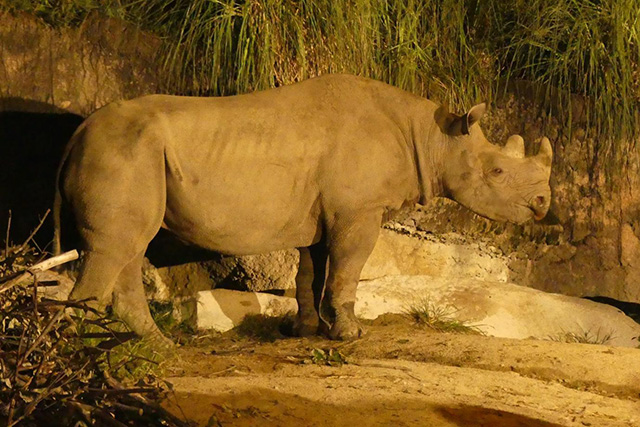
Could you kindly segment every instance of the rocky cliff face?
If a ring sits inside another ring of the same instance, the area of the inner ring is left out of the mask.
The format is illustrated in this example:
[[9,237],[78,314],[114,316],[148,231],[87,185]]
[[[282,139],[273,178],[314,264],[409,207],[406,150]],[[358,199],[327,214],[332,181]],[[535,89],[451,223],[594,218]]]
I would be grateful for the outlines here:
[[[427,248],[415,249],[416,242],[391,238],[382,242],[386,252],[377,253],[365,272],[400,267],[402,259],[419,255],[423,265],[452,265],[467,262],[465,268],[449,269],[450,274],[486,274],[487,265],[471,263],[469,259],[492,259],[491,268],[501,272],[505,280],[549,291],[579,296],[604,296],[631,302],[640,302],[640,194],[640,157],[636,154],[628,159],[627,166],[613,172],[602,164],[597,142],[588,136],[578,116],[573,136],[562,135],[559,126],[551,123],[549,135],[555,150],[552,178],[553,203],[550,216],[542,222],[518,226],[488,221],[447,200],[437,199],[428,206],[402,213],[386,228],[420,239]],[[20,242],[37,223],[37,219],[52,203],[55,172],[62,148],[83,117],[110,101],[163,91],[158,78],[159,62],[155,55],[160,41],[118,21],[94,16],[76,29],[54,30],[26,16],[5,15],[0,15],[0,169],[0,227],[7,223],[8,209],[13,211],[12,239]],[[297,254],[284,252],[275,255],[232,259],[218,257],[213,263],[161,268],[155,280],[179,284],[163,291],[164,296],[181,295],[223,283],[255,289],[292,287]],[[529,102],[526,93],[513,89],[508,96],[498,100],[483,124],[491,140],[504,142],[511,133],[521,133],[529,143],[540,136],[547,116]],[[40,232],[38,242],[45,245],[51,235],[51,227]],[[404,267],[416,263],[407,259]]]

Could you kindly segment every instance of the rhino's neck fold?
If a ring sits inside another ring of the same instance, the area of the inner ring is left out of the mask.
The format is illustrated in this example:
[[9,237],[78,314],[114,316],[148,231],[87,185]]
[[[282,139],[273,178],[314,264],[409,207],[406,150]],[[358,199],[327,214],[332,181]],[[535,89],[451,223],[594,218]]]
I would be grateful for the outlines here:
[[418,183],[420,188],[420,198],[419,203],[423,205],[427,204],[432,198],[443,196],[445,192],[442,180],[442,166],[445,149],[444,143],[433,120],[430,125],[425,125],[430,121],[423,119],[419,121],[423,124],[419,129],[420,131],[414,133],[414,153],[418,179]]

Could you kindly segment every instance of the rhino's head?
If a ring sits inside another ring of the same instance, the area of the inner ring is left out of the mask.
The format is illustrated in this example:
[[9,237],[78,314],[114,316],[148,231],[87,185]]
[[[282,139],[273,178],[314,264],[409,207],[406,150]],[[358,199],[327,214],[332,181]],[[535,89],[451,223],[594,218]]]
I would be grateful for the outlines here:
[[524,140],[519,134],[510,136],[503,148],[489,142],[477,123],[485,112],[485,103],[474,106],[467,114],[460,117],[441,110],[435,115],[440,129],[444,134],[445,148],[443,162],[442,184],[447,196],[481,215],[491,219],[521,223],[533,218],[540,220],[546,215],[550,204],[550,190],[549,181],[552,157],[552,149],[548,138],[542,138],[538,155],[525,157]]

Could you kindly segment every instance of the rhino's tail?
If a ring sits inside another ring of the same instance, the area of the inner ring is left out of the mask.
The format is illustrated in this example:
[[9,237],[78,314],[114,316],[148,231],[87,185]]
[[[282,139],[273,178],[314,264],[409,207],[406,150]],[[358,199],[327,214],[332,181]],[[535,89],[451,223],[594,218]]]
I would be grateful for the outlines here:
[[[83,122],[75,131],[65,149],[62,156],[57,170],[55,182],[55,193],[53,205],[53,218],[54,224],[53,247],[54,255],[60,255],[62,251],[63,230],[62,229],[63,224],[68,226],[67,217],[70,212],[64,212],[62,189],[61,190],[62,179],[69,155],[73,146],[80,136],[84,131],[86,126],[86,122]],[[70,230],[66,230],[65,233],[68,234]]]

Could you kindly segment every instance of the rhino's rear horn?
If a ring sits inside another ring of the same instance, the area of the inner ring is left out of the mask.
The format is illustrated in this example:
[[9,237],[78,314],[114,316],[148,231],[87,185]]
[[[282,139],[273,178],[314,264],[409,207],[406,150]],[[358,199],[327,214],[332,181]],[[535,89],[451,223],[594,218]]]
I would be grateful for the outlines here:
[[553,150],[550,141],[546,136],[541,139],[539,151],[536,157],[543,165],[550,167],[552,162],[553,154]]

